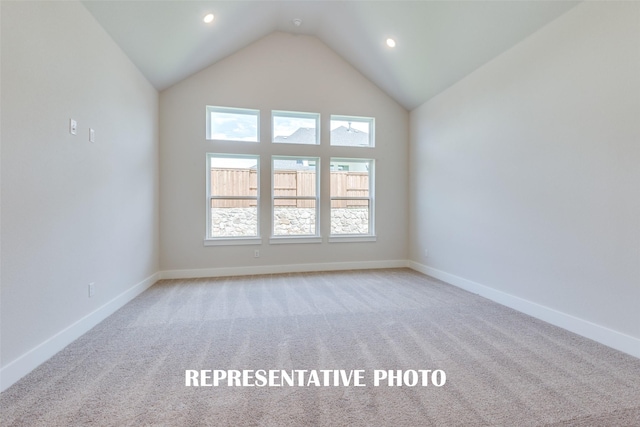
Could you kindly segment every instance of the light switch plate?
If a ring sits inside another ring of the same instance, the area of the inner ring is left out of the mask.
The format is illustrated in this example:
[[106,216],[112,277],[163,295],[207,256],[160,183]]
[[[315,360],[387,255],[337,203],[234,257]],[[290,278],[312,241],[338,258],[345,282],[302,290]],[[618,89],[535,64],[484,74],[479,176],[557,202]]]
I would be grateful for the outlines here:
[[95,142],[95,130],[91,128],[89,130],[89,141],[91,142]]
[[77,121],[73,119],[70,119],[69,126],[69,130],[70,134],[75,135],[77,134]]

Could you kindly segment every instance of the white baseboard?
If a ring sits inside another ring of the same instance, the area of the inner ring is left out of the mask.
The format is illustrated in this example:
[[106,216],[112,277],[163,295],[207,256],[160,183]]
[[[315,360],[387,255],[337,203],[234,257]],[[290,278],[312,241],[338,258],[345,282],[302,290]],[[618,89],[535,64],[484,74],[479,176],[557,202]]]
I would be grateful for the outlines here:
[[477,294],[500,304],[567,330],[638,358],[640,358],[640,339],[627,335],[588,321],[521,298],[487,286],[410,260],[406,263],[408,267],[417,271],[473,293]]
[[160,272],[161,279],[182,279],[195,278],[218,277],[252,275],[308,272],[329,271],[373,269],[394,268],[403,268],[408,266],[406,260],[385,260],[381,261],[340,262],[326,263],[297,264],[281,265],[273,265],[242,267],[229,267],[201,269],[168,270]]
[[161,271],[150,276],[21,356],[0,370],[0,391],[4,391],[13,384],[144,291],[160,279],[198,278],[266,274],[350,270],[393,268],[407,267],[484,297],[503,305],[631,355],[640,358],[640,339],[632,337],[593,323],[509,294],[492,288],[410,260],[387,260],[381,261],[343,262],[265,266],[215,268],[207,269],[173,270]]
[[155,273],[132,287],[56,334],[10,363],[0,370],[0,391],[4,391],[13,384],[74,341],[155,283],[160,277],[159,273]]

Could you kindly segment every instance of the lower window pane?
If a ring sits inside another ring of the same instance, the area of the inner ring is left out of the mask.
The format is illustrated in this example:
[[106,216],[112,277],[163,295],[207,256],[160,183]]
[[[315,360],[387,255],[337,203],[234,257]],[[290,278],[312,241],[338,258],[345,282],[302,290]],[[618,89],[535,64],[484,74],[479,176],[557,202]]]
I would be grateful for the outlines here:
[[236,237],[253,237],[258,236],[258,225],[256,200],[241,200],[213,199],[211,205],[211,238]]
[[331,201],[331,235],[346,235],[369,234],[369,200],[345,200],[335,199]]
[[316,235],[316,215],[315,200],[277,199],[274,202],[274,236],[312,236]]

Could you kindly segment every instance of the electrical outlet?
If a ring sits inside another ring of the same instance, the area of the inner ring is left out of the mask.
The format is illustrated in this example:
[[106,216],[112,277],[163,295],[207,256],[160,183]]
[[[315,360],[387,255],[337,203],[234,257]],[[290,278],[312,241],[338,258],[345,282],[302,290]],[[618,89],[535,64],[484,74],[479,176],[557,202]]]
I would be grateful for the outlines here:
[[255,249],[254,252],[254,258],[259,258],[260,254],[258,249]]
[[88,297],[90,298],[94,296],[95,290],[95,282],[91,282],[88,286]]

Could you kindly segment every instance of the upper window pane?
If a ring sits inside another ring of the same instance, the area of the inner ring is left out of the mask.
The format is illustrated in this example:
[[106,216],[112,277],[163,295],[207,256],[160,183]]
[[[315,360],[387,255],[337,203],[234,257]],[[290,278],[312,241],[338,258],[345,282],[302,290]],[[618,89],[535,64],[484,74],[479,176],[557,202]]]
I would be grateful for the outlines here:
[[207,139],[220,140],[259,142],[259,110],[222,107],[207,106]]
[[319,144],[319,123],[320,115],[315,113],[289,112],[285,111],[272,111],[272,134],[274,143],[308,144],[315,145]]
[[374,138],[375,122],[374,118],[361,117],[343,116],[332,115],[330,123],[330,144],[337,146],[374,147]]

